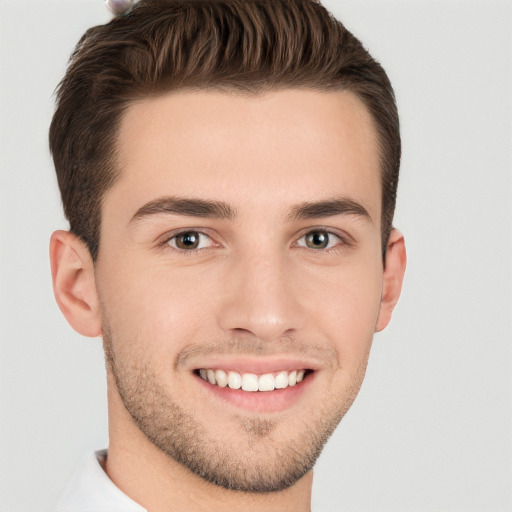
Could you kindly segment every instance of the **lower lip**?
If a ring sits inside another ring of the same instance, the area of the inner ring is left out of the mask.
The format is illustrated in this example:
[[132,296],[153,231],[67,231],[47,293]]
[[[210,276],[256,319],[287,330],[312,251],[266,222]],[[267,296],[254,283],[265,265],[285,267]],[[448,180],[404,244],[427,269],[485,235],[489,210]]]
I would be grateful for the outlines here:
[[235,390],[228,387],[222,387],[211,384],[198,376],[194,376],[203,389],[223,402],[248,411],[259,412],[276,412],[283,411],[291,407],[297,402],[313,381],[315,372],[311,372],[304,380],[294,386],[287,387],[287,388],[261,392],[249,392],[239,389]]

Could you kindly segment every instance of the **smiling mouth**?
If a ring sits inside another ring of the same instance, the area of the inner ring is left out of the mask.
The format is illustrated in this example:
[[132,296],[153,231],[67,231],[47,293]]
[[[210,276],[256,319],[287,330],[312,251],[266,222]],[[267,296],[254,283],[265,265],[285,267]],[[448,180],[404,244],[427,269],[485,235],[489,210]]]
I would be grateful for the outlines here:
[[202,368],[194,371],[200,378],[214,386],[249,392],[267,392],[295,386],[304,380],[313,371],[308,369],[302,369],[290,371],[284,371],[269,373],[258,375],[254,373],[242,373],[230,370],[216,369],[208,369]]

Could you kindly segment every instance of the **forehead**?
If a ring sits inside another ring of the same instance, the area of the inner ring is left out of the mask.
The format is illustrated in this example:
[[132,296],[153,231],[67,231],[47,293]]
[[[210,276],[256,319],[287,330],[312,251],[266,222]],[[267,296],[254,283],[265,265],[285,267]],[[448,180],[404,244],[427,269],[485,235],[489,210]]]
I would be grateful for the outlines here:
[[356,196],[376,218],[380,218],[380,178],[378,141],[372,119],[363,103],[353,94],[345,91],[327,92],[298,89],[288,89],[257,95],[245,96],[213,91],[175,92],[159,97],[141,100],[129,106],[121,122],[118,140],[118,163],[120,178],[106,197],[106,203],[118,197],[134,211],[144,203],[164,194],[226,201],[236,207],[273,206],[322,199],[331,196]]

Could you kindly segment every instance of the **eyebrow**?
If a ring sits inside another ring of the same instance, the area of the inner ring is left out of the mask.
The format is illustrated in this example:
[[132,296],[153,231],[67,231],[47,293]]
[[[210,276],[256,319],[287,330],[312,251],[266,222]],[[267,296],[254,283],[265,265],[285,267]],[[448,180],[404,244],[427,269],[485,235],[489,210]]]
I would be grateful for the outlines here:
[[367,219],[371,222],[373,222],[371,217],[367,210],[359,203],[351,199],[345,198],[334,198],[315,202],[304,202],[292,208],[289,216],[290,220],[301,220],[328,217],[338,215],[355,215]]
[[229,205],[225,202],[208,200],[170,197],[164,197],[152,201],[139,208],[132,218],[130,222],[157,214],[172,214],[197,217],[224,219],[233,219],[237,212]]
[[[162,197],[149,202],[139,208],[130,221],[131,222],[159,214],[171,214],[196,217],[232,220],[236,215],[236,210],[227,203],[221,201],[173,197]],[[338,215],[356,215],[372,221],[371,217],[366,209],[356,201],[346,198],[336,198],[313,202],[304,202],[292,208],[288,216],[288,220],[301,220],[328,217]]]

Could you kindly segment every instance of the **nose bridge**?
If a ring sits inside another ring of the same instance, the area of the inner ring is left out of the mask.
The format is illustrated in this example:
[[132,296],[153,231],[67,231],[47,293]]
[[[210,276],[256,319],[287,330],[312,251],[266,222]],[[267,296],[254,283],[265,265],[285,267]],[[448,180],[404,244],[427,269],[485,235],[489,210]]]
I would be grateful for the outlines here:
[[240,255],[232,261],[227,270],[226,283],[226,298],[221,307],[219,320],[222,328],[230,332],[237,331],[249,332],[261,340],[271,341],[290,334],[301,327],[304,319],[299,301],[293,291],[293,269],[285,254],[277,250],[249,251],[249,254]]

